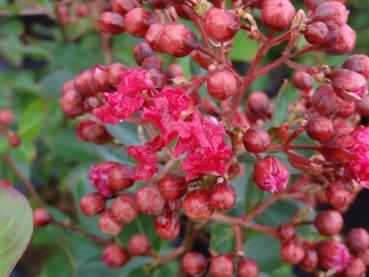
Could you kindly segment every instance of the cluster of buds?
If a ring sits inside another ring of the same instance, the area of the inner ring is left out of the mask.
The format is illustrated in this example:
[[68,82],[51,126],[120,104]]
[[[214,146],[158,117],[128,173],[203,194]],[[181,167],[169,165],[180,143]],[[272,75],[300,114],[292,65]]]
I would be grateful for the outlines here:
[[11,130],[9,128],[13,121],[14,117],[12,111],[8,109],[0,109],[0,134],[4,135],[8,139],[8,143],[10,147],[15,148],[19,146],[21,142],[21,140],[19,136]]
[[[148,0],[147,5],[137,0],[112,0],[111,10],[102,13],[98,22],[100,30],[111,35],[129,34],[142,39],[133,49],[138,68],[128,68],[122,64],[98,65],[65,84],[62,89],[61,105],[66,117],[75,118],[83,116],[77,128],[79,139],[99,144],[113,143],[113,138],[104,125],[123,122],[137,124],[141,130],[142,145],[124,146],[126,152],[136,163],[122,163],[106,161],[93,165],[88,174],[89,181],[96,191],[81,198],[80,207],[85,216],[99,216],[98,226],[102,232],[114,236],[124,232],[125,225],[135,220],[141,213],[154,216],[154,227],[159,238],[172,240],[179,235],[182,210],[189,221],[202,223],[220,219],[219,215],[232,209],[236,202],[236,192],[231,183],[234,178],[240,175],[243,156],[253,156],[256,161],[251,169],[255,184],[264,192],[294,195],[312,208],[323,201],[328,202],[335,210],[319,212],[311,223],[321,235],[336,237],[309,243],[294,231],[302,222],[284,224],[272,231],[281,243],[281,257],[287,263],[299,266],[307,272],[322,270],[333,271],[341,276],[363,276],[368,262],[368,235],[364,229],[354,229],[347,236],[347,241],[337,239],[343,224],[341,213],[346,210],[362,187],[369,188],[369,128],[357,125],[362,116],[369,116],[369,101],[366,80],[369,76],[369,58],[364,55],[353,55],[339,68],[332,70],[324,65],[309,67],[289,60],[310,51],[321,51],[331,55],[342,55],[354,49],[356,34],[347,24],[349,12],[342,1],[305,0],[308,14],[297,10],[289,0],[244,1],[234,2],[232,9],[225,9],[221,1],[194,1]],[[284,63],[298,70],[293,77],[295,93],[301,93],[298,102],[289,104],[290,118],[281,125],[272,127],[270,119],[279,107],[274,105],[266,93],[255,91],[249,94],[242,110],[241,101],[255,79]],[[231,277],[237,271],[240,277],[259,276],[259,269],[255,262],[239,252],[223,254],[211,253],[211,262],[203,254],[191,252],[183,253],[182,268],[188,275],[197,276],[207,271],[213,277]],[[103,253],[103,261],[112,268],[122,267],[132,255],[153,255],[149,239],[141,234],[132,236],[126,248],[117,244],[108,244]],[[227,57],[233,47],[233,39],[241,31],[260,42],[259,50],[246,76],[240,76]],[[186,80],[183,68],[174,63],[164,68],[163,54],[178,58],[189,56],[207,73]],[[285,41],[289,42],[281,58],[262,67],[258,65],[268,49]],[[261,9],[261,24],[271,31],[267,37],[258,28],[251,11]],[[304,36],[308,44],[304,49],[292,53],[298,36]],[[178,17],[194,23],[202,36],[200,40],[190,25],[178,22]],[[311,140],[309,145],[299,145],[296,140],[305,133]],[[231,224],[250,218],[242,217],[221,219]],[[299,171],[290,183],[291,167]],[[208,96],[198,92],[202,85],[207,87]],[[282,162],[278,153],[286,156],[288,160]],[[275,38],[275,31],[284,33]]]

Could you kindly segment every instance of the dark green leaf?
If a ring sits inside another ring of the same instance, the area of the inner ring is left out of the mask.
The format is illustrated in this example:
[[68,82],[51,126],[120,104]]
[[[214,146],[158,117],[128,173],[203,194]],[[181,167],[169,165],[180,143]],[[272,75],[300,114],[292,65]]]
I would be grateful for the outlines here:
[[228,224],[217,224],[213,229],[211,233],[211,240],[210,244],[212,249],[218,253],[222,253],[233,252],[235,243],[234,236],[234,232],[232,226]]
[[245,33],[246,32],[239,32],[236,36],[234,41],[233,44],[233,48],[231,51],[229,56],[231,60],[238,61],[251,61],[255,56],[258,43],[256,41],[249,39]]
[[107,124],[105,125],[110,133],[119,141],[125,145],[139,145],[140,143],[139,136],[138,138],[137,126],[133,124],[127,123],[123,122],[125,123],[120,123],[116,125],[111,125]]
[[21,137],[22,138],[29,139],[31,140],[38,136],[38,135],[41,130],[46,117],[46,111],[47,109],[45,103],[41,101],[36,101],[34,102],[28,106],[20,120],[19,125],[18,132]]

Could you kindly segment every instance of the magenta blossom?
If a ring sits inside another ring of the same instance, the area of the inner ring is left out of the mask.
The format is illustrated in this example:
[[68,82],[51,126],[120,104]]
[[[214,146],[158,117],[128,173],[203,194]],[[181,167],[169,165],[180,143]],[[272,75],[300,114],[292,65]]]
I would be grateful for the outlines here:
[[101,162],[103,163],[93,165],[90,169],[88,174],[88,178],[90,182],[102,196],[106,198],[110,198],[111,197],[113,193],[108,187],[109,178],[109,174],[113,168],[118,167],[120,163],[114,162]]

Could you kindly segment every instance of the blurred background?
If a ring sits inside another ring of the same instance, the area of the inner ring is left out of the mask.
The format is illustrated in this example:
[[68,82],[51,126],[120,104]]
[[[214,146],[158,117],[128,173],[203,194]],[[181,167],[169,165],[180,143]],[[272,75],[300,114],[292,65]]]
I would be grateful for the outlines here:
[[[22,143],[18,149],[10,150],[6,138],[0,136],[0,154],[10,151],[12,157],[22,172],[38,190],[47,204],[54,207],[54,216],[61,218],[67,216],[93,232],[98,232],[94,219],[86,219],[78,213],[78,200],[90,189],[85,177],[89,166],[94,162],[113,157],[109,149],[78,141],[75,134],[76,122],[65,119],[59,106],[60,88],[63,83],[96,64],[108,65],[112,62],[121,62],[130,67],[136,66],[132,51],[134,45],[141,40],[128,35],[122,35],[109,38],[99,32],[96,23],[100,11],[109,7],[108,1],[99,0],[81,1],[49,1],[45,0],[23,1],[14,1],[0,0],[0,108],[10,108],[15,115],[14,129],[18,130]],[[67,232],[52,227],[42,230],[36,230],[32,243],[11,276],[16,277],[41,276],[141,276],[138,270],[128,275],[126,270],[114,272],[101,267],[98,255],[102,252],[98,247],[77,236],[70,236]],[[349,24],[359,33],[355,52],[369,55],[369,0],[349,0],[350,20]],[[253,243],[259,249],[252,249],[258,260],[266,276],[272,277],[285,276],[306,276],[299,273],[292,273],[289,267],[282,264],[277,251],[271,251],[279,246],[268,240]],[[365,189],[345,215],[345,230],[360,226],[369,228],[369,217],[365,216],[365,212],[369,207],[369,192]],[[256,50],[256,43],[241,35],[237,35],[231,55],[232,59],[240,72],[246,72],[248,65]],[[281,67],[256,81],[252,89],[264,91],[273,96],[279,88],[284,78],[288,78],[291,73],[289,69]],[[305,55],[300,61],[310,65],[319,64],[340,65],[347,56],[333,57],[318,53]],[[187,57],[176,61],[184,67],[187,78],[201,71]],[[17,185],[16,179],[4,163],[0,163],[0,179],[10,179]],[[278,58],[282,48],[276,47],[267,57],[265,63]],[[175,276],[164,271],[155,276]],[[203,247],[200,240],[194,247],[201,251]],[[164,57],[166,64],[174,62],[172,58]],[[303,1],[292,1],[298,6],[303,7]],[[21,192],[23,187],[16,186]],[[169,265],[168,270],[175,266]]]

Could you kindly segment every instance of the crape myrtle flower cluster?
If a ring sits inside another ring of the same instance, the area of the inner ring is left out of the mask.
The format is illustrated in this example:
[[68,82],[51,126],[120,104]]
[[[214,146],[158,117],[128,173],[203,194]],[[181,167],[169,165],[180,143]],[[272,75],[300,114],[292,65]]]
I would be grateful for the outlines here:
[[[369,75],[369,58],[364,55],[352,55],[342,65],[332,68],[325,65],[307,66],[292,59],[309,52],[317,51],[332,55],[341,55],[351,52],[355,47],[356,34],[347,23],[349,12],[342,0],[305,0],[305,10],[297,10],[290,0],[254,0],[232,1],[232,8],[226,8],[225,2],[216,0],[183,1],[179,0],[113,0],[109,11],[102,13],[98,22],[101,31],[114,35],[128,34],[142,39],[133,49],[137,67],[129,68],[122,64],[98,65],[85,71],[62,87],[61,106],[67,118],[80,118],[76,131],[79,139],[97,144],[117,143],[105,126],[126,122],[138,125],[142,145],[120,145],[135,162],[131,164],[108,161],[95,164],[90,168],[88,179],[96,191],[83,197],[79,206],[86,216],[99,216],[98,226],[102,232],[115,236],[123,232],[125,225],[135,220],[141,214],[153,215],[156,234],[163,239],[175,239],[179,234],[182,211],[187,218],[200,226],[211,220],[235,225],[236,252],[222,255],[210,250],[210,259],[199,253],[192,252],[186,241],[170,256],[166,256],[161,261],[181,256],[183,271],[189,275],[232,276],[235,272],[242,277],[259,276],[259,266],[242,251],[243,227],[274,235],[281,243],[281,258],[287,263],[299,266],[302,270],[318,274],[325,271],[342,276],[364,276],[369,260],[369,234],[362,228],[353,229],[344,237],[339,235],[343,226],[342,212],[346,210],[362,188],[369,188],[369,128],[358,125],[362,116],[369,116],[369,99],[366,95]],[[277,108],[264,92],[249,91],[251,84],[259,77],[284,64],[297,71],[293,75],[294,93],[300,92],[299,100],[289,105],[289,120],[278,126],[271,125],[271,117]],[[284,195],[298,199],[313,208],[319,203],[329,203],[332,209],[315,213],[313,221],[299,215],[277,228],[252,224],[252,218]],[[241,174],[242,160],[245,156],[253,156],[256,161],[250,170],[259,189],[271,194],[270,198],[244,216],[233,217],[223,214],[232,209],[236,202],[236,193],[231,181]],[[102,255],[103,261],[112,268],[121,267],[129,261],[130,256],[147,255],[158,257],[153,251],[149,239],[140,233],[130,237],[129,245],[124,246],[114,243],[107,245]],[[233,38],[239,33],[259,42],[259,47],[245,77],[240,76],[227,58],[233,46]],[[183,68],[177,64],[164,65],[163,54],[179,58],[189,56],[207,73],[186,79]],[[297,233],[297,226],[311,224],[325,238],[310,242]],[[280,58],[266,65],[260,65],[268,50],[283,43],[287,45]],[[297,144],[297,139],[305,134],[311,139],[312,144],[306,145]],[[305,47],[295,51],[297,39],[305,40]],[[42,222],[43,213],[35,215],[35,222]],[[200,87],[205,87],[208,94],[199,96]],[[283,153],[288,159],[282,161],[275,153]],[[291,168],[297,169],[300,173],[291,177]],[[188,21],[196,30],[181,22]],[[138,189],[134,191],[131,187],[138,182]]]

